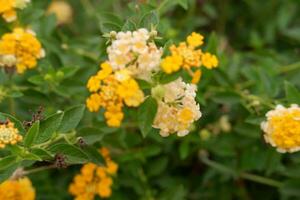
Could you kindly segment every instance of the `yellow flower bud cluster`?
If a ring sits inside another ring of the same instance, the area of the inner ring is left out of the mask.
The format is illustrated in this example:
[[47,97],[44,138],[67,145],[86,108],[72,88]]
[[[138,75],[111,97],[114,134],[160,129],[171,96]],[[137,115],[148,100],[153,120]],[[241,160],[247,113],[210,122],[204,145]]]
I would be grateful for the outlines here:
[[137,107],[142,103],[144,99],[144,95],[137,82],[132,78],[129,69],[123,69],[113,72],[111,65],[107,62],[101,64],[101,68],[98,73],[90,78],[88,82],[87,87],[92,93],[86,102],[88,109],[92,112],[97,112],[102,106],[105,110],[104,115],[106,119],[108,126],[115,127],[119,127],[123,119],[124,115],[122,111],[124,104],[130,107]]
[[158,110],[156,116],[154,120],[153,127],[160,130],[160,135],[164,137],[168,136],[171,134],[177,133],[177,135],[181,137],[187,135],[189,131],[192,124],[201,117],[200,106],[196,103],[195,99],[196,95],[196,86],[193,84],[188,84],[183,82],[181,78],[180,78],[172,82],[162,86],[160,86],[164,88],[164,95],[162,99],[158,99]]
[[[186,42],[182,42],[177,46],[171,44],[170,49],[171,55],[164,58],[161,63],[161,67],[165,73],[170,74],[178,71],[182,68],[188,71],[188,72],[192,77],[192,83],[197,84],[200,79],[202,74],[200,69],[199,69],[202,65],[208,69],[214,68],[218,66],[218,60],[216,56],[209,53],[204,53],[201,49],[197,49],[203,44],[204,37],[200,34],[194,32],[186,38]],[[192,69],[193,67],[197,69],[194,73]]]
[[72,182],[69,187],[69,191],[71,195],[75,196],[75,200],[93,200],[97,195],[102,198],[107,198],[111,196],[112,192],[111,187],[113,183],[112,176],[116,175],[118,169],[118,165],[111,159],[109,151],[105,148],[101,148],[100,151],[106,162],[106,166],[97,166],[96,164],[90,163],[85,164],[81,169],[81,173],[75,176]]
[[9,121],[8,122],[2,123],[0,125],[0,149],[3,148],[8,144],[12,144],[12,145],[17,143],[18,142],[22,140],[22,136],[20,135],[19,134],[19,130],[14,127],[14,123],[13,123]]
[[295,152],[300,150],[300,107],[294,104],[287,108],[281,105],[277,105],[275,109],[270,111],[266,114],[267,120],[261,123],[261,127],[264,132],[264,138],[266,142],[271,144],[272,146],[277,148],[277,151],[282,153],[289,152]]
[[26,177],[18,180],[8,180],[0,184],[0,199],[3,200],[34,200],[35,198],[35,191],[30,180]]
[[16,20],[17,18],[16,8],[17,9],[22,9],[26,7],[27,3],[31,2],[29,1],[31,0],[0,0],[0,15],[4,18],[6,22],[11,22]]
[[44,57],[45,53],[39,41],[36,37],[34,32],[32,30],[20,28],[15,28],[12,33],[7,33],[2,36],[0,42],[0,67],[16,67],[17,73],[24,73],[25,70],[35,68],[37,64],[37,60]]

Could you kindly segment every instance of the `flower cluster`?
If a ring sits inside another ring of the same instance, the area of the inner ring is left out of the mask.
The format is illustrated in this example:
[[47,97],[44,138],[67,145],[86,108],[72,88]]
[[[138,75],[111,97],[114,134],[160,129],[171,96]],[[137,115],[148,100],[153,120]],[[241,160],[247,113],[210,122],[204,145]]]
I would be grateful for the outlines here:
[[261,123],[261,129],[265,132],[264,137],[266,142],[271,144],[272,146],[277,148],[277,151],[282,153],[300,151],[300,107],[294,104],[287,108],[281,105],[277,105],[275,109],[270,111],[266,114],[267,120]]
[[16,9],[22,9],[26,7],[27,3],[31,2],[29,1],[31,0],[0,0],[0,13],[5,20],[5,21],[10,22],[14,21],[18,18],[17,17]]
[[35,198],[35,191],[29,179],[25,177],[26,178],[24,178],[17,180],[8,180],[0,184],[0,199],[3,200],[34,200]]
[[110,197],[112,192],[111,187],[113,183],[112,176],[116,174],[118,169],[118,165],[113,161],[111,159],[109,151],[105,148],[102,148],[100,151],[102,155],[106,161],[106,166],[98,166],[92,163],[85,164],[81,169],[81,173],[75,176],[73,182],[69,187],[69,193],[76,197],[75,200],[93,200],[97,194],[99,196],[102,198],[106,198]]
[[5,147],[8,144],[15,144],[23,139],[21,135],[19,135],[19,130],[14,127],[14,123],[8,121],[4,123],[1,123],[0,126],[0,149]]
[[109,61],[114,71],[124,69],[128,69],[131,73],[133,77],[140,79],[146,80],[150,80],[152,73],[158,71],[161,60],[162,52],[162,48],[157,47],[153,40],[156,35],[155,31],[150,32],[146,29],[143,28],[133,32],[128,31],[126,32],[111,33],[113,39],[111,45],[107,49]]
[[165,85],[160,86],[162,95],[158,99],[158,110],[154,122],[153,127],[159,129],[160,129],[160,135],[164,137],[171,135],[169,134],[177,133],[178,136],[184,136],[188,134],[192,123],[197,120],[201,117],[200,106],[196,103],[195,99],[196,95],[196,86],[193,84],[188,84],[183,82],[181,78]]
[[96,75],[92,76],[89,80],[87,86],[90,92],[92,92],[91,96],[87,99],[86,103],[88,108],[91,112],[97,112],[102,106],[105,110],[104,115],[106,119],[107,124],[112,127],[119,127],[124,116],[122,109],[124,104],[131,107],[137,107],[144,100],[144,95],[137,82],[131,77],[130,72],[126,69],[122,69],[118,71],[113,72],[111,65],[107,62],[101,64],[101,68]]
[[[161,63],[161,67],[163,71],[169,74],[179,71],[182,68],[188,71],[188,72],[193,78],[191,83],[198,83],[201,77],[201,70],[199,69],[202,65],[208,69],[214,68],[218,66],[218,60],[216,56],[209,53],[202,52],[202,50],[197,48],[203,44],[204,37],[201,34],[193,33],[187,37],[186,42],[181,42],[178,46],[172,45],[170,48],[171,55],[163,59]],[[192,69],[193,67],[196,68],[195,73]]]
[[0,67],[16,67],[17,73],[23,73],[27,69],[31,69],[36,67],[37,63],[37,59],[44,57],[44,51],[39,41],[36,37],[34,32],[32,30],[20,28],[15,28],[12,33],[8,33],[3,35],[0,41]]

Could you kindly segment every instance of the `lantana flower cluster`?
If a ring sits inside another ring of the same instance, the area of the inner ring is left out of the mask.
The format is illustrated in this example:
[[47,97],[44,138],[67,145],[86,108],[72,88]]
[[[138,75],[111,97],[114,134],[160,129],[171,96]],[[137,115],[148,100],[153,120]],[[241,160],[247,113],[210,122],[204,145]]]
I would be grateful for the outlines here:
[[[192,67],[199,67],[203,65],[208,68],[212,68],[217,67],[218,63],[216,56],[208,53],[203,53],[198,47],[203,44],[203,36],[197,33],[193,33],[187,37],[187,42],[183,42],[177,48],[174,44],[170,48],[171,55],[163,59],[163,53],[162,48],[157,46],[154,41],[157,35],[155,30],[149,31],[143,28],[134,31],[120,32],[111,32],[109,35],[111,44],[107,47],[108,60],[101,64],[101,68],[98,73],[90,78],[87,85],[88,90],[92,93],[86,102],[88,109],[92,112],[98,112],[101,107],[105,109],[104,116],[108,125],[112,127],[119,127],[124,117],[122,109],[124,105],[131,107],[137,107],[146,99],[143,92],[140,88],[137,80],[143,80],[147,82],[151,85],[152,96],[157,100],[158,106],[158,110],[152,127],[159,129],[162,136],[167,136],[176,132],[178,136],[184,136],[188,133],[193,123],[201,117],[200,106],[195,102],[196,92],[196,84],[199,80],[201,75],[201,71],[193,72]],[[168,74],[178,71],[181,68],[187,69],[194,76],[191,84],[184,83],[183,79],[180,78],[168,84],[162,85],[158,82],[156,76],[164,72]],[[157,98],[157,93],[159,90],[164,93]]]
[[3,148],[5,148],[6,145],[11,144],[13,145],[21,141],[23,137],[19,134],[19,132],[17,128],[15,128],[14,123],[8,121],[4,123],[1,123],[0,126],[0,149]]
[[28,29],[19,28],[15,28],[12,33],[7,33],[2,36],[0,42],[0,67],[4,67],[11,68],[15,67],[18,73],[22,74],[25,70],[35,68],[37,65],[37,60],[45,56],[45,53],[40,43],[35,34],[32,30]]
[[30,1],[31,0],[0,0],[0,13],[6,22],[11,22],[16,20],[17,18],[16,8],[17,9],[21,9],[25,8]]
[[261,123],[261,127],[264,132],[264,138],[266,142],[270,144],[274,147],[276,147],[277,151],[282,153],[289,152],[295,152],[300,150],[300,107],[296,103],[287,108],[281,105],[277,105],[275,109],[270,111],[266,114],[267,120]]
[[96,164],[90,163],[85,164],[81,169],[81,173],[75,176],[73,181],[74,182],[70,184],[69,189],[70,194],[74,195],[76,200],[93,200],[97,195],[102,198],[106,198],[110,197],[112,193],[112,189],[111,189],[113,182],[112,176],[116,175],[118,168],[118,166],[111,158],[109,150],[106,148],[101,148],[100,152],[105,159],[106,162],[106,166],[97,166]]
[[159,89],[163,96],[158,97],[158,110],[154,122],[153,127],[160,129],[160,135],[164,137],[171,135],[169,134],[177,133],[178,136],[184,136],[189,133],[191,124],[197,120],[201,117],[200,106],[196,103],[195,99],[196,95],[196,87],[194,84],[190,84],[183,82],[181,78],[179,78],[172,82],[165,85],[161,85]]
[[31,180],[26,177],[16,180],[8,180],[0,184],[0,199],[3,200],[34,200],[35,198],[35,190],[32,185]]
[[151,80],[151,73],[159,71],[159,67],[161,59],[162,53],[162,48],[157,47],[153,40],[156,35],[155,31],[150,32],[146,29],[143,28],[133,32],[129,31],[125,32],[111,33],[113,39],[110,46],[107,49],[108,56],[110,65],[111,65],[114,71],[125,69],[129,70],[134,78],[143,79],[149,81]]
[[114,72],[112,66],[107,62],[101,64],[101,68],[96,75],[92,76],[89,80],[87,86],[90,92],[92,92],[91,96],[86,101],[88,109],[92,112],[97,112],[102,106],[105,110],[104,115],[106,119],[107,124],[112,127],[118,127],[123,119],[124,115],[122,111],[124,104],[130,107],[137,107],[144,100],[144,95],[137,82],[130,76],[130,72],[126,69],[122,69]]
[[[197,84],[201,78],[202,72],[200,68],[202,65],[208,69],[212,69],[218,67],[218,60],[216,56],[212,54],[207,52],[203,52],[199,47],[203,45],[203,41],[204,37],[200,34],[194,32],[187,37],[185,42],[181,42],[178,46],[172,45],[169,47],[171,54],[163,59],[161,65],[162,68],[165,73],[170,74],[178,71],[181,69],[187,70],[187,71],[192,77],[192,83]],[[191,70],[195,67],[195,71]]]

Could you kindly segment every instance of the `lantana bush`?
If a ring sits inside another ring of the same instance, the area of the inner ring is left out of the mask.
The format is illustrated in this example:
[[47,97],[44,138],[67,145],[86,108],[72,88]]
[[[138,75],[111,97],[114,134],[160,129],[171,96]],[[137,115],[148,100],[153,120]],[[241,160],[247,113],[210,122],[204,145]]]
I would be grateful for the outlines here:
[[254,199],[272,200],[277,199],[300,199],[300,60],[300,23],[299,19],[300,2],[293,0],[247,0],[243,1],[225,0],[69,0],[0,0],[0,200],[62,200],[66,199],[85,200],[110,199],[122,200],[143,199],[147,200]]

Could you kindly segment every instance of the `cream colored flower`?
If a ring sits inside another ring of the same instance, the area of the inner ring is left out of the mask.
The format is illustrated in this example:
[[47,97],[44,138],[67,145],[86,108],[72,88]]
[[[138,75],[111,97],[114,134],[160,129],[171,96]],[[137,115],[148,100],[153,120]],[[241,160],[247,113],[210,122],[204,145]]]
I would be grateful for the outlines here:
[[277,105],[275,109],[270,111],[266,114],[267,120],[261,123],[261,127],[264,132],[264,138],[266,142],[271,144],[272,146],[277,148],[277,151],[282,153],[289,152],[295,152],[300,150],[300,109],[298,105],[294,104],[287,108],[281,105]]
[[177,80],[163,86],[164,90],[164,97],[160,100],[158,100],[158,109],[153,125],[154,128],[160,129],[160,135],[164,137],[168,136],[171,134],[177,133],[177,135],[181,137],[187,135],[189,131],[192,124],[201,117],[200,106],[196,103],[195,99],[196,95],[196,86],[192,84],[188,84],[183,82],[181,78],[177,79]]

